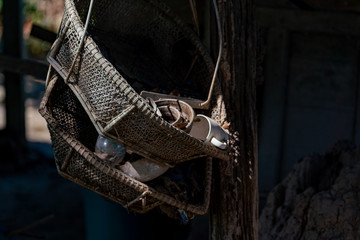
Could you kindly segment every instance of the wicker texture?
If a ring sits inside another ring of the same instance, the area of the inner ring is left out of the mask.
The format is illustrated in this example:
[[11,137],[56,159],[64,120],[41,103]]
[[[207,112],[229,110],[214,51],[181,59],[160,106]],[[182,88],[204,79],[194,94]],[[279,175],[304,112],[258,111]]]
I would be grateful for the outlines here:
[[39,110],[43,117],[47,120],[52,140],[56,165],[60,174],[66,178],[117,202],[131,210],[140,213],[144,213],[160,205],[167,205],[173,207],[175,212],[178,209],[183,209],[189,213],[200,214],[205,214],[208,208],[211,182],[212,164],[211,158],[205,161],[203,169],[204,173],[203,197],[200,202],[183,202],[168,194],[160,192],[151,187],[128,176],[121,171],[112,167],[98,157],[93,153],[97,135],[97,132],[77,98],[66,84],[55,74],[47,88]]
[[[164,90],[170,90],[174,88],[180,88],[184,94],[190,93],[192,97],[206,98],[206,90],[210,83],[213,71],[213,64],[197,37],[177,18],[172,16],[171,11],[163,4],[157,1],[133,0],[118,0],[116,1],[96,1],[92,15],[90,26],[84,47],[69,80],[68,84],[81,103],[99,134],[103,135],[125,146],[130,150],[145,157],[169,166],[173,166],[181,162],[205,156],[209,156],[222,159],[229,159],[228,153],[206,144],[175,128],[156,115],[146,101],[129,84],[138,81],[150,88],[156,86]],[[88,1],[77,1],[65,0],[65,12],[60,31],[60,37],[64,37],[63,41],[58,41],[59,48],[53,47],[50,54],[49,62],[65,80],[79,46],[80,40],[84,31],[82,20],[87,12]],[[213,117],[221,124],[224,119],[224,108],[218,83],[214,90],[214,100],[210,111]],[[193,67],[189,66],[196,55],[197,59]],[[192,92],[198,88],[201,92]],[[191,86],[186,85],[191,82]]]

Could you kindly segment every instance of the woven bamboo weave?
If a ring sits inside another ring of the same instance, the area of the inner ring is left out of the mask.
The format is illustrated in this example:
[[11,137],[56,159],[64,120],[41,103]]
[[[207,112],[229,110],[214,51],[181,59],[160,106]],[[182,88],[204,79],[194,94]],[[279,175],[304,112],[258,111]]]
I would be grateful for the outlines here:
[[[149,89],[157,87],[168,90],[178,88],[192,96],[205,99],[214,68],[212,61],[196,35],[189,29],[162,3],[154,0],[97,0],[94,4],[94,9],[85,41],[84,46],[67,83],[70,88],[78,99],[95,127],[98,133],[124,146],[129,150],[157,162],[170,166],[186,161],[206,156],[228,160],[229,156],[227,152],[206,144],[192,137],[186,133],[172,126],[156,115],[151,107],[130,84],[137,82],[145,82]],[[53,68],[65,79],[79,47],[81,37],[84,33],[84,18],[87,12],[89,1],[77,1],[65,0],[65,11],[59,33],[59,37],[49,54],[49,61]],[[225,119],[224,109],[219,84],[215,83],[214,95],[209,115],[221,124]],[[195,54],[197,58],[194,65],[190,66]],[[198,92],[191,92],[192,89],[198,89]]]
[[132,178],[98,158],[93,152],[97,136],[97,132],[84,109],[76,97],[67,85],[65,85],[63,80],[55,74],[49,84],[47,88],[39,110],[42,116],[46,119],[51,135],[56,165],[60,174],[64,177],[78,184],[117,202],[135,212],[144,213],[160,205],[167,205],[177,209],[183,209],[189,213],[198,214],[205,214],[209,205],[212,167],[212,163],[211,159],[206,160],[203,167],[204,171],[203,196],[200,202],[185,202],[177,200],[174,196],[160,192],[151,187]]

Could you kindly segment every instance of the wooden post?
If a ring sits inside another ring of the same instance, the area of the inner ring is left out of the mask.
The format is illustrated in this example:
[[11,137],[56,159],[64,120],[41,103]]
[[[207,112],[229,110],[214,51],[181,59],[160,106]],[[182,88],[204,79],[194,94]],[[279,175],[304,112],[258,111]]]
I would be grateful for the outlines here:
[[[5,71],[4,70],[5,83],[5,91],[6,97],[5,101],[6,113],[6,128],[8,131],[20,145],[20,149],[26,144],[25,131],[24,84],[21,74]],[[23,4],[22,0],[4,0],[2,13],[3,15],[3,23],[4,27],[3,36],[3,52],[4,54],[12,57],[21,58],[23,49],[23,35],[22,31],[23,25]]]
[[210,210],[210,217],[211,237],[216,240],[245,239],[258,239],[258,189],[257,162],[258,158],[257,145],[256,86],[256,28],[253,13],[254,8],[252,0],[229,0],[218,2],[218,6],[222,25],[224,48],[220,72],[220,78],[228,115],[228,119],[231,123],[230,128],[232,135],[231,145],[232,149],[232,161],[216,161],[213,192]]

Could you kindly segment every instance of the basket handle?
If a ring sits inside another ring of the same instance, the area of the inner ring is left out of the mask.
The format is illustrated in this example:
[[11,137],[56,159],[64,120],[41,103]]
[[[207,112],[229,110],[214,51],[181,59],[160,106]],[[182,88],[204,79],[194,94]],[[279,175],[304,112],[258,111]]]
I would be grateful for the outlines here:
[[[207,99],[205,101],[191,98],[180,97],[162,94],[147,91],[143,91],[139,94],[143,97],[147,97],[155,99],[180,99],[184,101],[190,105],[192,107],[196,109],[209,109],[212,95],[218,70],[223,49],[223,45],[222,36],[221,26],[219,14],[216,2],[216,0],[211,1],[213,2],[216,19],[218,31],[219,46],[218,55],[211,83],[209,90]],[[185,78],[185,80],[188,76],[192,68],[192,65]],[[195,15],[195,10],[192,6],[193,15]],[[192,3],[192,0],[190,0],[190,3]],[[194,60],[193,63],[195,63]]]
[[216,20],[217,22],[218,34],[219,42],[219,46],[218,55],[214,71],[210,87],[207,100],[204,102],[200,103],[200,106],[206,108],[210,107],[210,103],[214,86],[214,85],[218,70],[223,49],[222,35],[220,19],[218,10],[216,0],[211,1],[213,2]]
[[[69,21],[63,31],[62,36],[60,35],[59,39],[57,39],[53,45],[51,52],[48,57],[48,60],[53,66],[60,74],[66,83],[68,83],[76,62],[83,48],[87,30],[93,7],[94,0],[90,0],[90,2],[86,20],[83,34],[81,38],[79,47],[75,55],[74,59],[68,72],[66,73],[62,67],[58,63],[55,59],[55,55],[56,55],[60,47],[67,30],[69,26]],[[208,95],[207,100],[203,102],[199,103],[199,107],[207,109],[210,105],[213,90],[218,70],[223,49],[222,35],[220,19],[218,10],[216,0],[213,0],[214,9],[217,22],[218,33],[219,43],[219,48],[218,55],[213,75]]]
[[61,76],[64,79],[65,83],[69,83],[70,76],[74,69],[75,65],[76,62],[79,57],[84,45],[84,41],[86,36],[86,34],[90,20],[91,15],[93,6],[94,0],[90,0],[90,2],[87,16],[84,28],[83,34],[80,40],[80,43],[68,72],[65,71],[57,61],[55,58],[56,55],[59,51],[70,25],[70,21],[67,22],[62,32],[56,40],[52,46],[49,52],[49,54],[47,58],[50,64]]
[[77,51],[73,61],[67,75],[65,79],[64,78],[65,83],[68,83],[70,76],[74,68],[76,62],[78,58],[79,57],[84,45],[84,42],[86,34],[88,28],[89,22],[91,16],[93,5],[94,0],[90,0],[90,2],[87,16],[86,20],[83,34],[81,38],[79,47]]

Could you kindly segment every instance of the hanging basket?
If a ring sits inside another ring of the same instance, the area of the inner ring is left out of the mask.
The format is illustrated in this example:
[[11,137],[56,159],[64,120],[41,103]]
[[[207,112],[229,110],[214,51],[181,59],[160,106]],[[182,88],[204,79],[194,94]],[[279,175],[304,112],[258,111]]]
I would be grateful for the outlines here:
[[[83,47],[80,40],[84,34],[84,18],[88,11],[89,1],[77,1],[65,0],[65,12],[60,29],[58,38],[50,51],[48,59],[51,65],[65,81],[78,99],[91,120],[98,133],[124,146],[130,151],[167,166],[173,166],[182,162],[206,156],[227,160],[229,156],[228,152],[217,148],[192,137],[185,132],[173,126],[157,115],[147,101],[139,95],[139,90],[149,90],[156,88],[161,91],[170,91],[175,88],[181,90],[184,95],[200,98],[206,98],[207,90],[210,86],[210,82],[214,69],[213,63],[196,35],[174,16],[166,6],[157,1],[145,0],[139,0],[95,1]],[[225,118],[222,95],[218,84],[216,82],[209,114],[221,124]]]
[[[166,188],[161,178],[166,178],[166,174],[155,180],[145,183],[140,182],[130,177],[97,157],[94,153],[95,144],[98,134],[84,109],[74,94],[59,76],[55,74],[50,81],[40,107],[40,112],[47,122],[51,136],[56,165],[59,172],[62,176],[82,186],[98,193],[105,197],[115,201],[135,212],[144,213],[156,207],[163,209],[171,209],[172,214],[176,214],[179,209],[186,211],[189,216],[196,214],[206,214],[209,204],[211,183],[212,163],[211,158],[197,160],[201,170],[197,173],[200,177],[199,183],[201,189],[194,198],[185,200],[178,197],[176,193],[171,193],[162,190]],[[178,184],[175,180],[170,184]]]

